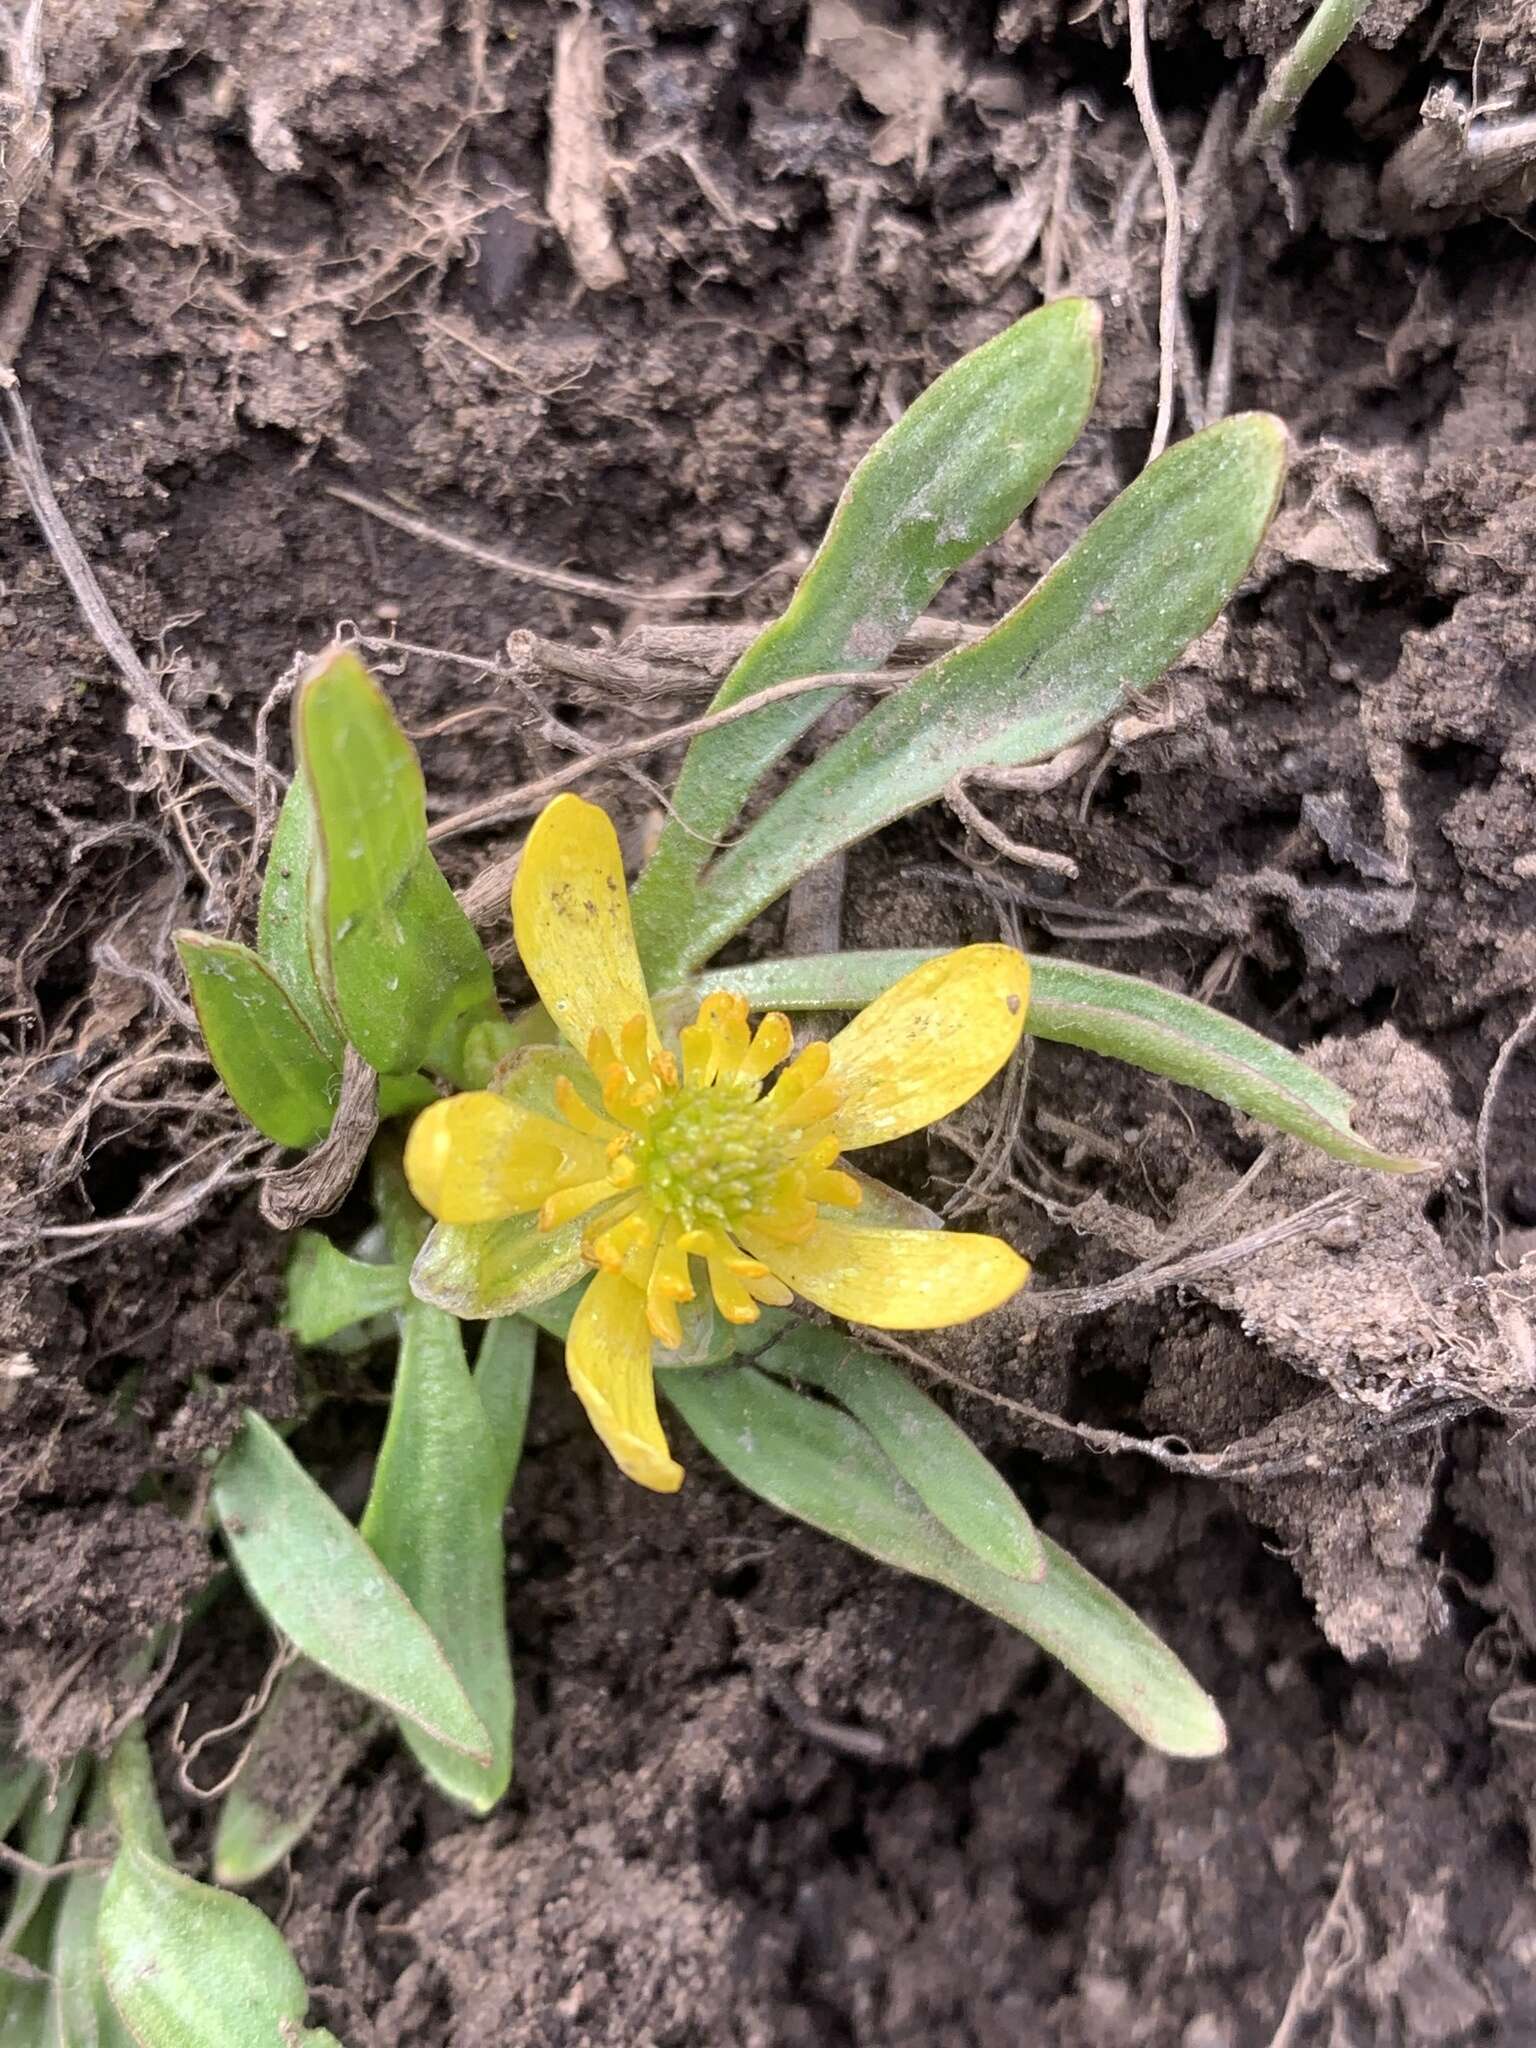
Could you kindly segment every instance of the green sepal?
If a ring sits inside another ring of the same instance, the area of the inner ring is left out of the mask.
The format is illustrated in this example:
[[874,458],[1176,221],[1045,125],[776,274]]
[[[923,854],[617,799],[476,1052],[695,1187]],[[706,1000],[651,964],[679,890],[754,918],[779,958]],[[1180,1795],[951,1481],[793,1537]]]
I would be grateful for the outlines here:
[[310,893],[310,951],[348,1040],[380,1074],[404,1074],[428,1064],[458,1079],[464,1042],[473,1025],[499,1017],[488,956],[428,847],[425,786],[418,758],[381,691],[355,655],[338,651],[301,687],[295,702],[295,752],[313,804],[315,839]]
[[1149,686],[1214,619],[1247,572],[1278,501],[1288,447],[1283,426],[1268,414],[1229,417],[1167,451],[1127,487],[1022,602],[982,639],[941,657],[827,748],[721,856],[705,877],[690,919],[687,948],[666,955],[667,976],[696,967],[806,872],[840,850],[942,794],[951,783],[981,769],[1013,766],[1049,758],[1111,717],[1131,692]]
[[340,1067],[318,1043],[272,970],[252,950],[238,943],[183,929],[174,939],[189,984],[199,1025],[211,1059],[234,1103],[262,1134],[281,1146],[302,1150],[318,1142],[329,1131],[340,1086]]
[[1216,1706],[1171,1651],[1114,1595],[1049,1538],[1042,1538],[1048,1569],[1037,1584],[994,1570],[957,1542],[926,1508],[870,1435],[850,1414],[789,1387],[753,1366],[729,1366],[713,1372],[684,1371],[662,1375],[661,1388],[700,1442],[738,1481],[781,1510],[885,1562],[945,1586],[1028,1635],[1055,1657],[1150,1745],[1178,1757],[1206,1757],[1225,1747],[1226,1731]]
[[580,1252],[585,1219],[578,1218],[550,1232],[539,1231],[537,1216],[529,1213],[485,1225],[434,1225],[411,1271],[411,1286],[414,1296],[461,1318],[480,1320],[527,1313],[562,1292],[590,1270]]

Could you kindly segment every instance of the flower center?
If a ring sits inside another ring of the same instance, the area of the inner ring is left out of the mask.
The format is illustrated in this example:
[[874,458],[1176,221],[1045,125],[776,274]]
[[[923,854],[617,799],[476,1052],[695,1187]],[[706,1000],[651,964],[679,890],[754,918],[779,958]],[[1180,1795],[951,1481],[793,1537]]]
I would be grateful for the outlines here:
[[682,1062],[654,1045],[643,1015],[625,1024],[617,1050],[605,1032],[594,1033],[586,1060],[601,1091],[601,1112],[565,1077],[556,1088],[560,1110],[574,1130],[603,1143],[608,1166],[601,1179],[563,1170],[539,1210],[541,1228],[552,1229],[582,1214],[591,1217],[581,1249],[590,1263],[626,1278],[645,1292],[649,1325],[658,1341],[674,1348],[683,1341],[679,1305],[696,1300],[690,1261],[703,1258],[720,1315],[737,1324],[756,1320],[763,1302],[786,1305],[791,1294],[737,1238],[767,1246],[802,1243],[814,1230],[823,1205],[851,1209],[861,1200],[857,1181],[835,1167],[839,1145],[832,1125],[841,1099],[824,1042],[809,1044],[764,1092],[765,1079],[793,1050],[788,1019],[772,1012],[751,1032],[744,998],[722,994],[704,998],[695,1022],[679,1033]]
[[663,1093],[633,1154],[641,1185],[660,1211],[678,1218],[687,1230],[711,1222],[732,1224],[772,1200],[776,1179],[793,1161],[795,1149],[765,1114],[767,1105],[721,1085],[694,1087],[685,1085],[675,1094]]

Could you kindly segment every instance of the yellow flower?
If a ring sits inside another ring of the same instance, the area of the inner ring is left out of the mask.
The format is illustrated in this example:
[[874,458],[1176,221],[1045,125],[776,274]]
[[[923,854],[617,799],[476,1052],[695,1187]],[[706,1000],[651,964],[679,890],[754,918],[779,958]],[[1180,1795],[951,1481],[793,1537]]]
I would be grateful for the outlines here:
[[1030,972],[1023,956],[1005,945],[967,946],[920,967],[867,1007],[830,1043],[812,1042],[794,1057],[789,1020],[774,1012],[750,1029],[746,1001],[726,993],[707,996],[673,1048],[663,1044],[638,962],[617,836],[605,812],[569,794],[549,804],[528,837],[511,899],[517,948],[551,1018],[582,1060],[548,1051],[539,1070],[546,1107],[519,1098],[515,1067],[506,1088],[462,1094],[430,1106],[412,1126],[405,1168],[418,1202],[445,1226],[479,1226],[535,1215],[541,1235],[580,1227],[580,1258],[596,1271],[574,1315],[565,1349],[571,1382],[611,1455],[630,1479],[668,1493],[682,1483],[656,1413],[651,1346],[676,1349],[684,1337],[679,1307],[697,1301],[700,1268],[721,1317],[736,1325],[756,1321],[762,1304],[787,1305],[795,1294],[836,1315],[881,1328],[925,1329],[966,1321],[1007,1301],[1029,1276],[1026,1261],[994,1237],[895,1226],[858,1214],[865,1202],[888,1213],[896,1198],[839,1164],[842,1152],[899,1138],[950,1112],[982,1088],[1014,1052],[1024,1025]]

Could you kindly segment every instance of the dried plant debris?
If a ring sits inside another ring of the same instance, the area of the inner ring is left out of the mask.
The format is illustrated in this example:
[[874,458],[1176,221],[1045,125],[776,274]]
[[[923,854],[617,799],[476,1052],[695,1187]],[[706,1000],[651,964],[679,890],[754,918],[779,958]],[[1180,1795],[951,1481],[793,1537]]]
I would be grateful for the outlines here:
[[608,215],[610,160],[606,139],[605,38],[599,25],[584,13],[565,18],[557,32],[549,106],[550,142],[546,202],[550,218],[565,241],[574,267],[588,290],[604,291],[624,283],[628,273]]
[[1397,228],[1420,232],[1476,218],[1481,212],[1520,217],[1536,197],[1536,107],[1523,103],[1525,95],[1514,93],[1475,105],[1450,84],[1440,84],[1426,95],[1417,129],[1395,152],[1382,175],[1382,203]]
[[[1524,1409],[1536,1398],[1529,1355],[1512,1332],[1511,1319],[1536,1307],[1536,1274],[1470,1275],[1422,1212],[1431,1185],[1417,1178],[1361,1180],[1344,1209],[1315,1235],[1296,1238],[1261,1261],[1200,1279],[1201,1292],[1240,1317],[1244,1329],[1295,1369],[1324,1382],[1340,1399],[1383,1416],[1447,1395],[1476,1398],[1498,1408]],[[1471,1157],[1471,1129],[1451,1106],[1449,1081],[1439,1063],[1401,1037],[1390,1024],[1322,1047],[1317,1063],[1354,1095],[1386,1143],[1395,1139],[1448,1162]],[[1283,1214],[1324,1190],[1314,1167],[1298,1150],[1288,1154],[1283,1169],[1259,1184],[1251,1200],[1258,1213]],[[1198,1179],[1183,1199],[1201,1199]]]
[[886,119],[869,143],[869,160],[880,167],[910,160],[918,177],[926,175],[936,138],[942,129],[948,100],[965,83],[965,69],[939,30],[926,24],[908,33],[887,26],[847,0],[814,0],[805,45],[810,56],[824,58],[852,84],[861,97]]

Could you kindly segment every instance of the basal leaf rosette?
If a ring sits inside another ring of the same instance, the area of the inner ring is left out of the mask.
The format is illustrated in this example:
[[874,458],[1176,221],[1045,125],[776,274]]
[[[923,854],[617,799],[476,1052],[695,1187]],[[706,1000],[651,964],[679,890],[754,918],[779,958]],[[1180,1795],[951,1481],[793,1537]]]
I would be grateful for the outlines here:
[[639,964],[617,835],[602,809],[563,794],[544,810],[528,838],[511,900],[515,937],[525,967],[567,1047],[536,1047],[513,1057],[488,1089],[441,1100],[417,1117],[406,1148],[405,1171],[418,1202],[439,1221],[412,1274],[415,1293],[463,1316],[496,1317],[537,1305],[593,1271],[571,1325],[565,1354],[572,1385],[616,1464],[638,1484],[669,1493],[683,1481],[657,1418],[652,1359],[684,1346],[684,1310],[709,1296],[724,1321],[742,1326],[798,1296],[830,1313],[879,1328],[924,1329],[960,1323],[1000,1306],[1028,1279],[1028,1264],[999,1238],[878,1223],[842,1154],[901,1137],[951,1112],[988,1083],[1015,1050],[1025,1024],[1030,969],[1022,954],[1002,944],[975,945],[932,959],[888,989],[832,1040],[795,1050],[788,1018],[771,1012],[752,1027],[744,997],[711,992],[672,1045],[663,1041]]

